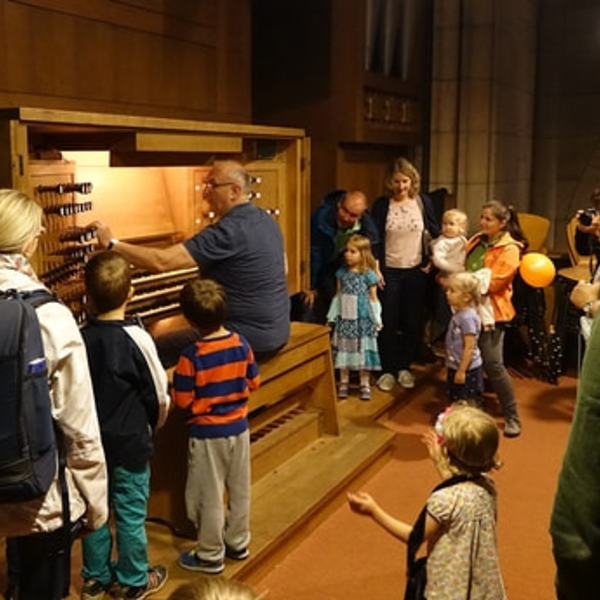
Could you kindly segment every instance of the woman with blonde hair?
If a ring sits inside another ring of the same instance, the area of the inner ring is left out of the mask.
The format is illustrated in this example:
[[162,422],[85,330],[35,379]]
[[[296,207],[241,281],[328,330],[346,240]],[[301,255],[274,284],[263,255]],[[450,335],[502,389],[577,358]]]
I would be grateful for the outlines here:
[[[95,529],[106,521],[108,507],[106,470],[85,348],[76,323],[70,311],[58,301],[49,301],[36,308],[43,343],[49,386],[52,415],[63,440],[66,456],[65,478],[67,486],[70,523],[63,527],[63,505],[58,472],[44,495],[30,500],[3,504],[0,513],[0,536],[7,536],[7,552],[9,571],[9,590],[7,597],[22,600],[57,600],[69,594],[69,551],[73,532],[83,529]],[[23,294],[46,289],[34,272],[30,260],[36,251],[39,237],[43,232],[41,207],[26,195],[16,190],[0,189],[0,292],[15,290]]]
[[420,177],[416,168],[407,159],[400,157],[389,166],[386,182],[386,194],[375,200],[371,210],[371,215],[378,229],[380,242],[376,250],[383,279],[383,287],[379,290],[382,307],[383,325],[378,341],[383,373],[376,383],[382,391],[390,392],[397,381],[404,389],[414,388],[415,382],[410,366],[416,355],[422,327],[423,307],[431,269],[429,254],[429,241],[439,235],[439,228],[431,201],[426,195],[420,194]]

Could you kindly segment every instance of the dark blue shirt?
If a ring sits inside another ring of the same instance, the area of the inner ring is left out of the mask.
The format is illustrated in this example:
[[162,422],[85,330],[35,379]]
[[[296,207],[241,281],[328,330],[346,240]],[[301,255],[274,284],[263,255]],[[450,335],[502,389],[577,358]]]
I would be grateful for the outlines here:
[[222,284],[228,294],[228,310],[225,326],[243,335],[249,342],[255,352],[267,352],[275,350],[285,344],[289,336],[289,299],[284,261],[283,239],[277,223],[264,211],[249,202],[232,207],[216,224],[208,227],[183,244],[199,266],[202,277],[211,278]]

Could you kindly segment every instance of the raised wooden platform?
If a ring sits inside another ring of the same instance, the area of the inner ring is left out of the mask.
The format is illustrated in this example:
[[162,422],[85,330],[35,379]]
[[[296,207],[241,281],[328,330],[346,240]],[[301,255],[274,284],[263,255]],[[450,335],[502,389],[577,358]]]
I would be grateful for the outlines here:
[[[288,545],[295,545],[301,536],[309,532],[345,499],[345,494],[350,485],[356,486],[361,479],[372,475],[387,461],[395,433],[376,422],[379,417],[384,416],[397,401],[397,397],[374,390],[372,402],[361,402],[355,395],[338,403],[340,430],[339,436],[324,435],[255,482],[252,489],[251,527],[252,535],[249,560],[238,562],[226,560],[225,576],[255,583],[263,576],[263,569],[269,569]],[[168,593],[180,583],[202,575],[183,570],[176,563],[177,554],[192,547],[193,541],[173,535],[167,527],[151,523],[147,527],[153,563],[166,564],[169,568],[169,581],[165,589],[155,596],[159,600],[168,597]]]

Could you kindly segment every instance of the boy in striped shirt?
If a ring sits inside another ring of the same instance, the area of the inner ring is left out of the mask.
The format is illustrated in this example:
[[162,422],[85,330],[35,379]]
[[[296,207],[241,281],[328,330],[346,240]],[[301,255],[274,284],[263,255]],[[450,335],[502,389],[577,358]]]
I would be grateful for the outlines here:
[[[195,548],[180,555],[177,564],[186,569],[211,574],[221,573],[224,569],[224,556],[236,560],[243,560],[248,557],[250,492],[250,445],[247,414],[249,393],[259,386],[258,369],[250,346],[244,337],[223,327],[227,302],[224,288],[213,280],[197,279],[186,285],[181,292],[180,301],[183,315],[200,333],[201,338],[182,352],[174,373],[173,384],[173,399],[176,405],[187,411],[189,432],[188,467],[185,499],[188,518],[196,525],[198,538]],[[226,511],[223,506],[224,490],[228,499]]]

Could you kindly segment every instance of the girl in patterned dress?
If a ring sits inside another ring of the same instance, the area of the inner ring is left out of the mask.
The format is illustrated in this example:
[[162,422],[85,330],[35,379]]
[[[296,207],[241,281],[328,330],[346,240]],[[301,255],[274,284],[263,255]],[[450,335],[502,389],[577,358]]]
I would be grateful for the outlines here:
[[371,399],[370,371],[381,369],[377,345],[377,331],[382,328],[381,307],[376,294],[378,278],[375,272],[376,262],[373,256],[369,239],[361,235],[353,235],[348,239],[344,252],[345,266],[336,271],[337,289],[327,316],[329,322],[333,324],[333,332],[332,343],[335,367],[339,369],[338,397],[347,398],[349,391],[349,370],[358,370],[360,378],[360,399],[366,401]]
[[[497,498],[494,483],[487,473],[498,466],[497,452],[499,440],[499,430],[493,418],[475,407],[458,403],[453,405],[438,417],[435,430],[430,430],[423,438],[431,459],[443,480],[456,475],[465,475],[466,479],[432,493],[427,500],[424,539],[427,543],[427,579],[425,594],[426,600],[506,600],[499,564],[496,535]],[[408,523],[395,519],[380,507],[368,493],[359,492],[347,494],[351,509],[361,514],[371,516],[380,526],[406,544],[413,528]]]

